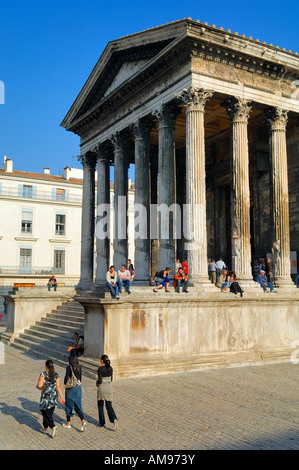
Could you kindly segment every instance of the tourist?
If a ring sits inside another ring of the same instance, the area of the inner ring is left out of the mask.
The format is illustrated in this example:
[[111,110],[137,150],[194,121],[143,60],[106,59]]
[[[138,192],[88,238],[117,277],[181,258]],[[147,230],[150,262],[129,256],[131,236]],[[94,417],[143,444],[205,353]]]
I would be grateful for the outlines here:
[[52,276],[49,280],[47,285],[48,289],[49,292],[52,287],[53,287],[55,292],[56,290],[57,292],[57,281],[54,275],[52,275]]
[[212,260],[209,264],[208,270],[210,274],[209,277],[212,283],[215,284],[216,284],[217,279],[216,278],[216,274],[217,268],[215,260],[216,259],[212,259]]
[[8,302],[6,298],[5,297],[3,302],[4,308],[4,314],[7,314],[8,308]]
[[267,257],[266,260],[266,270],[265,268],[267,279],[269,282],[273,283],[274,278],[273,273],[272,261],[271,258]]
[[54,438],[56,431],[56,427],[53,418],[55,408],[58,404],[58,394],[60,398],[60,404],[64,405],[64,401],[60,381],[59,375],[55,371],[53,361],[49,359],[46,361],[45,366],[46,370],[40,374],[37,385],[37,388],[42,391],[41,395],[39,408],[40,408],[43,418],[43,427],[41,432],[48,435],[48,428],[52,429],[52,438]]
[[298,274],[295,280],[295,285],[296,283],[297,288],[299,288],[299,274]]
[[222,272],[222,270],[227,268],[226,264],[224,262],[222,257],[220,257],[218,261],[216,263],[216,269],[217,267],[216,276],[217,281],[219,277]]
[[117,280],[117,274],[114,266],[110,266],[109,270],[106,274],[106,285],[109,289],[111,293],[112,298],[120,299],[119,298],[119,290]]
[[99,417],[99,427],[105,427],[104,402],[107,410],[109,421],[114,424],[114,429],[117,430],[118,428],[118,420],[112,405],[113,393],[112,383],[113,379],[113,369],[111,366],[110,361],[107,355],[101,355],[101,365],[98,369],[98,378],[96,382],[97,390],[97,398]]
[[188,259],[184,258],[182,264],[183,269],[185,274],[187,275],[188,273],[188,267],[187,260]]
[[131,261],[131,259],[128,259],[127,268],[128,272],[129,271],[131,275],[131,280],[133,280],[135,274],[134,267]]
[[170,283],[169,275],[171,272],[171,271],[170,267],[166,267],[166,269],[156,273],[154,280],[155,283],[156,281],[156,286],[153,290],[154,292],[158,292],[158,289],[160,289],[163,287],[165,287],[165,292],[170,292],[169,287],[169,281]]
[[252,267],[252,273],[254,280],[257,277],[260,272],[260,265],[258,259],[255,259],[253,264]]
[[243,292],[244,292],[241,288],[238,282],[237,281],[235,272],[230,275],[230,292],[234,293],[237,297],[238,296],[238,292],[240,293],[240,297],[243,297]]
[[226,275],[228,274],[228,273],[226,269],[223,269],[221,273],[218,278],[217,282],[216,283],[216,287],[220,288],[221,290],[221,292],[229,292],[230,282],[230,277]]
[[75,344],[71,347],[69,347],[67,351],[78,356],[79,358],[84,352],[84,336],[79,336],[79,334],[78,333],[74,333]]
[[266,271],[266,267],[265,260],[264,258],[260,258],[259,262],[260,264],[259,263],[259,268],[260,272],[262,269],[265,273]]
[[178,272],[178,269],[183,266],[182,265],[180,262],[180,259],[177,259],[176,262],[176,272]]
[[82,397],[81,376],[82,376],[81,369],[77,356],[71,355],[69,358],[69,365],[67,366],[64,380],[65,396],[66,423],[63,423],[63,427],[67,428],[71,428],[70,420],[73,415],[74,410],[81,420],[81,426],[80,431],[84,432],[87,424],[84,418],[81,401],[82,401]]
[[269,292],[268,288],[269,288],[271,293],[275,293],[278,291],[274,290],[272,283],[267,281],[264,270],[261,270],[259,275],[256,277],[255,281],[262,285],[264,292]]
[[189,280],[185,273],[184,272],[183,267],[179,267],[178,271],[175,275],[174,278],[174,283],[175,291],[178,293],[180,293],[180,288],[182,285],[183,289],[182,292],[188,293]]
[[127,270],[125,265],[122,265],[120,270],[118,272],[118,280],[119,292],[122,293],[122,288],[123,286],[126,287],[126,290],[129,295],[131,293],[130,289],[131,281],[131,275],[129,270]]

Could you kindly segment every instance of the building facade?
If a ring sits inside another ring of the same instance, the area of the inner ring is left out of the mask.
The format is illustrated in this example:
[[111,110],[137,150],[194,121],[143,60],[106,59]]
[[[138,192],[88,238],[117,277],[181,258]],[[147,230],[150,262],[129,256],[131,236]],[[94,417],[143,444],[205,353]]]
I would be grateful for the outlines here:
[[[119,232],[118,227],[126,213],[127,201],[127,177],[129,164],[135,164],[135,204],[145,208],[142,226],[145,236],[135,238],[135,259],[136,279],[147,283],[154,268],[162,269],[170,265],[174,271],[176,257],[187,257],[191,280],[199,286],[207,286],[207,259],[222,255],[241,282],[250,284],[252,280],[251,262],[253,257],[271,253],[275,278],[278,285],[292,286],[290,253],[299,251],[299,189],[297,184],[299,173],[299,100],[294,86],[299,74],[299,54],[212,26],[188,18],[118,39],[109,43],[61,125],[81,138],[81,160],[84,171],[81,267],[80,285],[84,288],[93,285],[93,243],[94,225],[106,217],[104,211],[99,212],[95,223],[93,216],[94,203],[100,208],[109,203],[109,166],[114,165],[115,232],[113,241],[115,265],[128,257],[127,235]],[[102,285],[110,257],[108,237],[96,241],[96,285]],[[98,193],[95,201],[95,171],[97,167]],[[162,232],[166,221],[169,231],[166,237]],[[151,229],[157,223],[157,233]],[[167,215],[161,210],[168,207]]]
[[[0,235],[0,281],[2,286],[10,287],[15,283],[33,283],[37,285],[45,285],[50,275],[55,274],[59,283],[72,286],[78,284],[80,273],[81,229],[83,170],[79,169],[66,167],[62,176],[50,175],[50,168],[45,168],[43,173],[34,173],[13,170],[13,161],[5,157],[3,169],[0,169],[0,216],[2,221]],[[129,180],[129,186],[131,213],[134,199],[134,187]],[[108,189],[111,195],[111,210],[113,214],[113,182]],[[94,218],[96,213],[94,206]],[[130,248],[130,253],[134,253]]]

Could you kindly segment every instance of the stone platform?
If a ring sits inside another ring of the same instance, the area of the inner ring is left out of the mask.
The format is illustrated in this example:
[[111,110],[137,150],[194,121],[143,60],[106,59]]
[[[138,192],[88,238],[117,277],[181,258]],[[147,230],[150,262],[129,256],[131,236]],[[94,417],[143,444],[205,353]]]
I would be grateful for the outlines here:
[[299,290],[295,288],[290,292],[266,293],[259,287],[244,293],[243,299],[230,293],[222,293],[217,288],[211,293],[190,292],[177,294],[172,290],[169,294],[161,290],[154,294],[151,287],[132,287],[132,294],[122,293],[119,300],[113,299],[107,292],[104,299],[97,297],[91,292],[75,296],[76,301],[85,308],[85,359],[91,362],[102,354],[108,354],[117,366],[118,374],[125,377],[191,370],[198,370],[206,368],[218,368],[289,360],[293,351],[292,342],[299,339]]
[[99,363],[99,357],[104,353],[108,355],[116,366],[117,377],[147,376],[182,371],[186,371],[289,361],[294,348],[293,342],[299,339],[299,290],[295,288],[289,293],[280,289],[278,293],[266,294],[258,287],[249,292],[245,292],[243,298],[237,297],[230,293],[222,293],[215,286],[211,293],[198,293],[190,288],[190,292],[177,294],[172,288],[170,294],[161,290],[155,294],[150,286],[144,287],[132,286],[132,294],[122,293],[119,300],[112,299],[110,293],[104,292],[100,296],[91,291],[78,294],[72,289],[61,289],[57,292],[49,292],[45,289],[21,289],[8,295],[9,307],[6,332],[1,335],[4,342],[11,343],[20,334],[55,308],[72,299],[80,303],[84,308],[84,328],[85,352],[80,361],[87,375],[93,378]]

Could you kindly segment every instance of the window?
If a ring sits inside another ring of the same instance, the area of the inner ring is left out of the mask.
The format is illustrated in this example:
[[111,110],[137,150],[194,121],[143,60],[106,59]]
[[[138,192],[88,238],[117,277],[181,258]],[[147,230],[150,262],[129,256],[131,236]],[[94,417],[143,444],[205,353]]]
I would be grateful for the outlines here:
[[67,215],[63,214],[56,213],[55,231],[55,235],[65,235],[65,228],[66,216]]
[[23,185],[23,197],[26,198],[32,198],[32,186],[27,185]]
[[65,272],[65,251],[66,250],[57,248],[55,249],[54,250],[54,269],[55,273],[60,274],[64,274]]
[[65,191],[66,190],[62,189],[57,188],[56,191],[56,200],[60,201],[64,201],[65,199]]
[[28,210],[24,209],[22,211],[21,231],[23,233],[32,233],[32,228],[33,214],[32,210]]
[[20,250],[20,265],[19,269],[20,273],[25,273],[30,274],[32,261],[32,249],[28,247],[21,247]]

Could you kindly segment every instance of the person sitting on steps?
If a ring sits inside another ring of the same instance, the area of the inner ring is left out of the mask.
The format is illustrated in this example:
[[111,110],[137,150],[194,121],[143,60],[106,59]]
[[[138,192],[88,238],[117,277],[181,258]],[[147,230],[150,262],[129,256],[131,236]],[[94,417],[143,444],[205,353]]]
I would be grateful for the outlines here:
[[184,272],[183,267],[179,267],[177,272],[174,277],[174,282],[173,284],[175,288],[175,292],[180,293],[180,287],[183,286],[183,292],[188,293],[189,280],[185,273]]
[[277,292],[274,288],[271,282],[267,281],[264,270],[261,270],[259,275],[255,278],[256,282],[260,283],[264,291],[265,292],[269,292],[269,288],[271,293],[277,293]]
[[166,267],[166,269],[159,272],[155,275],[154,281],[156,282],[156,286],[153,290],[154,292],[158,292],[158,289],[160,289],[163,287],[165,287],[165,292],[170,292],[169,287],[169,281],[170,283],[169,275],[171,272],[171,271],[170,267]]

